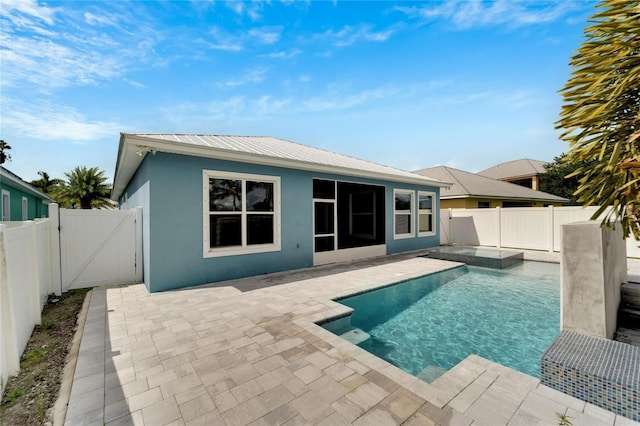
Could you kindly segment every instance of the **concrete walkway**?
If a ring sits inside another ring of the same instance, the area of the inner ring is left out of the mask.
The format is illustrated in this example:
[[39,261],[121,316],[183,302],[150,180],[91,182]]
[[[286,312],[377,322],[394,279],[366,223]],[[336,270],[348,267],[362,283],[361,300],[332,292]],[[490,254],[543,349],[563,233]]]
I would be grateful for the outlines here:
[[65,421],[65,425],[289,425],[308,424],[331,425],[447,425],[558,425],[558,414],[568,415],[573,425],[627,425],[636,423],[541,385],[539,380],[475,356],[468,358],[430,385],[328,332],[314,323],[348,312],[348,308],[330,300],[457,266],[450,262],[423,258],[412,255],[393,256],[335,266],[226,282],[222,285],[151,294],[141,285],[93,289]]

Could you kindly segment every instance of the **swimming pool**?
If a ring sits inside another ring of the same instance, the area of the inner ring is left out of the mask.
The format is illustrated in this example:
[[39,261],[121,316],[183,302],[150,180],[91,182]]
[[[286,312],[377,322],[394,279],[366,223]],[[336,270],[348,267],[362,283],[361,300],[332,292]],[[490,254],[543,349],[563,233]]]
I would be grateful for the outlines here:
[[539,377],[539,358],[560,331],[559,264],[525,262],[511,268],[499,270],[466,266],[445,271],[337,301],[354,309],[352,316],[327,323],[322,326],[381,358],[429,383],[472,353],[535,377]]

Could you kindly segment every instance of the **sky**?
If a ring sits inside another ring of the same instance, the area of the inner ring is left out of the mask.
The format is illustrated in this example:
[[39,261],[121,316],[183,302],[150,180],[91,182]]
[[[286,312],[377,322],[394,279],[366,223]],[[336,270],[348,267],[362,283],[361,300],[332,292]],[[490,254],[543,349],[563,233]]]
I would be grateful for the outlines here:
[[555,129],[562,103],[560,92],[571,75],[569,61],[584,39],[583,32],[597,4],[590,1],[371,1],[257,1],[251,2],[159,1],[70,1],[2,0],[0,7],[0,138],[10,145],[12,160],[3,165],[29,182],[41,171],[59,179],[76,166],[99,167],[111,181],[114,175],[120,132],[268,135],[410,171],[440,165],[476,172],[506,161],[523,158],[550,161],[569,149]]

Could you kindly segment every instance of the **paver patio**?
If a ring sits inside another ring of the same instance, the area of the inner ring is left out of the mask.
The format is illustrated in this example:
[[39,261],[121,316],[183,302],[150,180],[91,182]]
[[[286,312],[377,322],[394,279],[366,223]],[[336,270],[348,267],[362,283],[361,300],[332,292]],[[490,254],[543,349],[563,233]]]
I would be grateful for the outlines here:
[[420,257],[413,253],[288,273],[231,281],[217,285],[150,294],[143,285],[92,289],[65,425],[289,425],[308,424],[331,425],[437,425],[516,425],[559,424],[558,414],[567,414],[574,425],[627,425],[636,423],[541,385],[537,379],[472,355],[430,385],[317,326],[316,322],[348,312],[348,308],[330,300],[453,267],[459,264]]

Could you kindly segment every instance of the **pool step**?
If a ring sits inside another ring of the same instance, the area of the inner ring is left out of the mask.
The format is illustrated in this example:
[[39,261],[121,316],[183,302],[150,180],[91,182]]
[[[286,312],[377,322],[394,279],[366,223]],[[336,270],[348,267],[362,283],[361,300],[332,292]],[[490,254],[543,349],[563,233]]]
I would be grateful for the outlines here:
[[344,333],[340,334],[341,338],[348,341],[353,344],[357,345],[370,339],[370,335],[364,331],[353,326],[350,330]]
[[621,288],[621,296],[620,305],[618,309],[617,328],[614,338],[615,340],[637,346],[640,346],[640,284],[632,283],[624,283]]
[[419,373],[417,375],[418,378],[428,383],[431,383],[447,372],[440,367],[435,365],[428,365]]
[[640,346],[640,330],[621,327],[618,327],[615,335],[614,340],[636,346]]
[[636,329],[640,330],[640,309],[635,309],[621,306],[618,311],[618,327],[624,327],[632,329]]
[[626,308],[630,308],[636,310],[640,310],[640,284],[634,283],[624,283],[621,288],[621,306]]

